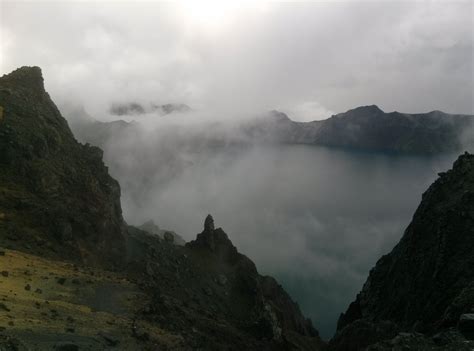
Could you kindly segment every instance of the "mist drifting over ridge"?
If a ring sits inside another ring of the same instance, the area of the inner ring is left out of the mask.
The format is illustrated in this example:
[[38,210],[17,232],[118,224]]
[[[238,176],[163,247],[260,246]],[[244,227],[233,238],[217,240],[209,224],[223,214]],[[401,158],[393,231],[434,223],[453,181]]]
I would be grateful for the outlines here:
[[[172,229],[189,241],[195,236],[195,229],[207,213],[212,213],[220,225],[227,229],[243,252],[254,258],[262,271],[277,277],[297,300],[325,337],[332,336],[339,311],[345,307],[364,281],[367,271],[381,255],[394,245],[407,225],[424,189],[456,158],[454,154],[430,155],[395,155],[366,151],[341,150],[311,145],[287,145],[254,141],[239,129],[236,122],[200,118],[199,114],[177,114],[161,117],[156,115],[130,116],[136,122],[114,122],[103,125],[107,133],[91,134],[91,129],[75,129],[80,140],[98,143],[105,151],[105,160],[122,187],[122,201],[125,218],[130,224],[139,225],[151,219],[163,227]],[[91,124],[96,132],[101,125]],[[76,115],[70,119],[78,121],[81,117]]]
[[[277,109],[300,121],[321,120],[354,107],[375,103],[387,111],[423,112],[437,110],[463,114],[474,114],[472,6],[469,2],[449,3],[363,2],[240,5],[220,8],[214,1],[215,16],[210,18],[195,8],[169,3],[145,3],[139,9],[130,3],[116,4],[17,4],[6,2],[1,5],[1,71],[6,72],[17,66],[30,64],[43,66],[48,91],[63,107],[68,104],[83,105],[93,118],[103,122],[118,119],[108,113],[112,102],[130,102],[165,104],[175,102],[189,105],[194,110],[188,113],[173,113],[162,119],[150,112],[136,120],[132,130],[124,129],[124,122],[116,122],[112,136],[99,135],[111,173],[121,184],[124,215],[129,223],[138,225],[150,219],[181,234],[187,240],[192,239],[206,214],[212,213],[220,225],[232,234],[234,242],[266,272],[278,276],[327,338],[332,334],[338,313],[343,310],[363,282],[369,267],[398,240],[425,188],[454,160],[454,155],[432,157],[383,155],[364,152],[350,152],[319,147],[241,144],[247,136],[236,133],[234,126],[263,111]],[[466,129],[462,142],[472,146],[473,130]],[[82,123],[61,107],[71,125]],[[130,122],[135,119],[125,115],[120,117]]]
[[440,110],[452,113],[473,113],[472,50],[472,3],[468,2],[336,2],[299,2],[295,3],[211,1],[183,2],[145,2],[138,7],[131,3],[23,3],[3,2],[1,18],[2,49],[1,71],[5,73],[21,65],[38,65],[42,67],[50,94],[59,103],[73,99],[97,118],[115,101],[153,101],[158,103],[181,102],[198,109],[215,110],[224,119],[235,111],[241,115],[274,109],[278,109],[302,120],[320,119],[354,107],[375,103],[386,111],[422,112]]

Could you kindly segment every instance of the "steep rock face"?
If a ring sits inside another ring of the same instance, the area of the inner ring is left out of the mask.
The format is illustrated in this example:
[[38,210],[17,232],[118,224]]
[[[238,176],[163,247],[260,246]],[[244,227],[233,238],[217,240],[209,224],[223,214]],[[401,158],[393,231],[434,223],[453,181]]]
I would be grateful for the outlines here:
[[0,129],[0,229],[5,235],[0,236],[3,246],[22,245],[28,250],[38,250],[61,257],[75,258],[92,262],[102,257],[119,256],[124,248],[124,229],[120,201],[120,188],[117,182],[109,176],[108,171],[102,161],[102,152],[99,148],[80,144],[76,141],[67,124],[45,90],[40,67],[22,67],[0,78],[0,104],[1,108]]
[[322,344],[317,331],[312,325],[311,321],[303,316],[298,306],[272,277],[262,276],[258,273],[254,263],[244,255],[239,253],[226,234],[221,228],[215,228],[212,216],[208,215],[205,221],[203,232],[197,235],[197,239],[185,245],[194,257],[204,254],[210,257],[213,266],[222,269],[227,272],[225,282],[220,280],[220,284],[227,284],[230,288],[227,304],[233,304],[239,300],[241,305],[237,309],[233,306],[230,310],[234,309],[233,318],[246,321],[241,327],[257,337],[271,340],[277,344],[286,344],[298,349],[319,349]]
[[233,349],[256,350],[321,350],[325,346],[312,326],[310,321],[305,319],[298,307],[278,283],[272,278],[259,275],[254,263],[247,257],[239,253],[225,232],[219,228],[214,228],[212,216],[207,216],[203,230],[196,239],[183,247],[175,245],[135,228],[130,228],[129,251],[129,269],[131,276],[140,281],[144,289],[151,298],[139,315],[143,319],[167,331],[181,335],[183,339],[184,349],[222,350]]
[[461,316],[472,313],[474,305],[474,156],[465,152],[454,164],[452,170],[440,174],[440,178],[423,194],[422,201],[404,235],[391,253],[382,257],[371,271],[366,283],[356,299],[338,321],[338,331],[332,343],[337,350],[357,350],[377,341],[394,337],[398,331],[413,331],[431,334],[456,326],[460,321]]

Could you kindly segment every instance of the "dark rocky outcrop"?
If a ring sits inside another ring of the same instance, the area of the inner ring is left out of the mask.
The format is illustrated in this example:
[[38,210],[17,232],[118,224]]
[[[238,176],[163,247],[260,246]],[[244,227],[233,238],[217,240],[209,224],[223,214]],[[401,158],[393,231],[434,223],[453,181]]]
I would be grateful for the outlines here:
[[[294,348],[317,349],[322,345],[318,333],[309,319],[304,318],[298,306],[272,277],[262,276],[258,273],[254,263],[244,255],[239,253],[226,234],[221,228],[215,228],[212,216],[208,214],[204,223],[204,230],[192,241],[185,246],[191,249],[194,255],[209,252],[215,267],[225,267],[224,271],[219,272],[218,277],[227,277],[224,284],[220,280],[220,285],[225,285],[233,290],[231,301],[236,301],[235,297],[241,301],[244,296],[247,305],[240,308],[240,313],[247,310],[249,313],[246,318],[246,329],[255,335],[278,342],[283,341]],[[302,340],[306,341],[306,346],[302,347]]]
[[1,218],[0,223],[0,243],[6,247],[22,245],[27,250],[37,250],[60,257],[72,257],[89,262],[103,257],[107,261],[110,256],[119,257],[125,246],[124,229],[120,200],[120,188],[117,182],[109,176],[108,171],[102,161],[102,152],[99,148],[78,143],[72,134],[65,119],[61,115],[44,88],[41,70],[37,67],[23,67],[0,78],[0,105],[2,109],[2,116],[0,122],[0,182],[1,186],[0,207]]
[[130,231],[129,265],[132,275],[143,282],[145,290],[154,298],[142,311],[143,318],[153,323],[176,332],[185,333],[186,342],[193,349],[199,347],[212,350],[226,349],[230,346],[247,350],[319,350],[325,346],[309,319],[304,318],[298,306],[273,278],[261,276],[252,261],[244,255],[240,254],[227,235],[221,228],[214,228],[214,220],[210,215],[205,218],[204,230],[194,240],[181,247],[156,239],[145,232],[135,229]]
[[219,256],[231,262],[235,262],[238,258],[243,258],[244,256],[238,254],[237,250],[230,240],[225,232],[220,228],[215,229],[213,217],[209,214],[205,219],[204,225],[204,229],[201,233],[197,235],[196,239],[188,244],[188,247],[195,248],[206,249]]
[[359,350],[378,341],[394,338],[400,332],[418,332],[430,336],[458,326],[465,337],[471,337],[462,327],[465,322],[461,317],[473,312],[474,305],[474,156],[465,152],[454,164],[452,170],[440,174],[439,179],[423,194],[422,201],[404,235],[391,253],[382,257],[371,271],[363,289],[339,320],[337,333],[331,342],[335,350]]
[[[233,123],[223,123],[219,122],[208,124],[201,130],[189,130],[182,134],[179,129],[166,130],[178,148],[202,146],[223,148],[231,146],[255,144],[300,144],[317,145],[350,150],[392,153],[421,154],[432,154],[456,152],[463,150],[474,150],[474,116],[450,114],[439,111],[415,114],[392,112],[388,113],[383,111],[375,105],[363,106],[332,116],[328,119],[309,122],[294,122],[284,113],[277,111],[271,111],[263,116]],[[101,146],[112,140],[135,135],[137,131],[136,124],[122,121],[100,122],[85,118],[82,123],[72,126],[80,139],[97,146]],[[69,112],[70,120],[74,122],[76,113]]]

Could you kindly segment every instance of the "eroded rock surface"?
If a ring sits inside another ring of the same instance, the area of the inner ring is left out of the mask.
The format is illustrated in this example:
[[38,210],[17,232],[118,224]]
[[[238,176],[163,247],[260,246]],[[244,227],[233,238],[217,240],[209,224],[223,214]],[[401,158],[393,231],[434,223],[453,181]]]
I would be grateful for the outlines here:
[[[430,336],[450,328],[463,325],[462,317],[472,313],[474,305],[474,156],[466,153],[458,158],[451,170],[441,174],[437,181],[423,194],[422,201],[404,235],[392,252],[382,257],[371,271],[363,289],[339,320],[337,333],[332,342],[334,348],[340,350],[358,350],[374,342],[395,337],[398,332],[418,332]],[[468,332],[464,332],[464,337],[470,337]]]

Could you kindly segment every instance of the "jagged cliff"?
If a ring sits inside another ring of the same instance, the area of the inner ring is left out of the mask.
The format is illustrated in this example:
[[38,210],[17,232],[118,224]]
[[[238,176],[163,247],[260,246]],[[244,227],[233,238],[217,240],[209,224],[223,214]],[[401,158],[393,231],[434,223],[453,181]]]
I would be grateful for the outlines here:
[[324,346],[311,322],[303,317],[297,304],[293,302],[283,288],[271,278],[259,275],[253,261],[238,252],[224,231],[220,228],[214,229],[212,217],[208,216],[205,222],[204,230],[191,242],[184,247],[163,244],[136,231],[132,236],[132,246],[131,251],[141,253],[130,260],[130,268],[137,276],[145,275],[144,288],[153,298],[143,309],[144,318],[164,328],[169,328],[174,331],[188,331],[186,335],[187,345],[192,349],[200,348],[214,350],[231,349],[266,350],[284,350],[288,349],[317,350]]
[[65,258],[75,257],[79,260],[86,261],[119,256],[124,249],[124,226],[120,203],[120,188],[117,182],[109,176],[108,171],[102,161],[102,152],[99,148],[78,143],[73,136],[66,122],[45,90],[41,70],[37,67],[23,67],[0,78],[0,105],[3,113],[0,122],[0,184],[1,188],[0,207],[1,218],[0,225],[3,234],[0,238],[0,244],[6,247],[12,246]]
[[158,235],[127,225],[122,218],[119,185],[109,174],[103,163],[101,149],[78,143],[44,88],[41,72],[38,67],[24,67],[0,78],[0,294],[2,298],[0,320],[0,348],[9,350],[38,349],[74,350],[84,349],[99,350],[112,348],[131,350],[238,350],[318,350],[324,346],[316,331],[281,286],[273,278],[260,276],[252,261],[239,253],[222,229],[214,229],[212,217],[206,219],[204,231],[192,242],[185,246],[174,245],[171,234]]
[[[216,261],[215,266],[220,268],[226,266],[230,270],[235,281],[230,284],[241,291],[247,291],[250,305],[244,308],[248,311],[257,311],[257,315],[245,317],[257,327],[258,333],[277,340],[284,338],[291,339],[291,333],[297,332],[307,337],[317,337],[318,333],[312,325],[311,321],[303,317],[298,305],[294,303],[280,285],[271,277],[259,275],[253,261],[238,252],[224,231],[220,228],[214,229],[213,217],[209,215],[205,220],[204,229],[195,239],[186,246],[196,252],[204,253],[211,252],[213,257]],[[230,301],[234,299],[229,295]],[[221,278],[218,283],[223,283]]]
[[[472,338],[474,330],[474,230],[474,155],[464,153],[454,164],[452,170],[442,173],[436,182],[423,194],[422,201],[404,235],[400,241],[391,252],[380,259],[372,270],[362,290],[346,312],[340,316],[337,333],[331,343],[335,350],[361,350],[366,346],[383,340],[395,337],[399,332],[422,333],[429,336],[436,335],[435,339],[424,339],[420,334],[407,334],[402,336],[421,340],[411,340],[417,349],[434,349],[438,346],[444,349],[470,349],[474,343],[466,343],[458,332],[464,333],[464,337]],[[378,349],[386,350],[381,343]],[[450,339],[454,344],[450,346]]]

